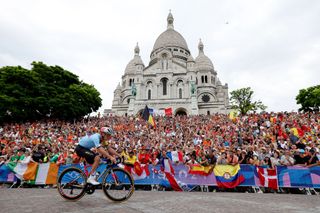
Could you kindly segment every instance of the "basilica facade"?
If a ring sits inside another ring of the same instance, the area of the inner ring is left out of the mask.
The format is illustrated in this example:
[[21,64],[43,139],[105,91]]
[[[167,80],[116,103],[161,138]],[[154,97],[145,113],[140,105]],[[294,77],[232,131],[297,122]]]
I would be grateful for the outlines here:
[[114,96],[111,113],[115,115],[137,115],[147,106],[156,110],[163,110],[167,108],[172,108],[173,115],[182,114],[191,115],[221,113],[227,113],[229,108],[228,87],[227,83],[223,85],[218,77],[211,60],[205,54],[204,49],[204,45],[200,39],[198,46],[198,56],[194,59],[183,36],[175,30],[173,25],[174,19],[170,11],[167,20],[167,28],[156,40],[151,53],[149,64],[145,65],[139,55],[140,51],[138,44],[134,49],[134,57],[126,66],[122,80],[114,91]]

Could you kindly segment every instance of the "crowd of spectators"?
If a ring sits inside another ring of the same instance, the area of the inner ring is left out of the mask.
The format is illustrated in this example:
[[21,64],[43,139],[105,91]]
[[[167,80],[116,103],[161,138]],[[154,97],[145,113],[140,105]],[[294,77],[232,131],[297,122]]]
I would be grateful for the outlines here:
[[111,126],[116,133],[108,144],[124,155],[128,164],[132,164],[136,161],[143,163],[158,164],[162,158],[166,158],[169,153],[181,156],[180,160],[173,163],[206,165],[223,164],[239,164],[266,165],[272,168],[279,165],[298,165],[307,166],[320,165],[320,113],[312,113],[282,112],[280,113],[271,113],[251,114],[230,119],[228,115],[221,114],[192,116],[155,117],[156,127],[154,128],[149,125],[140,117],[126,117],[110,116],[101,118],[97,117],[89,118],[76,122],[52,121],[17,124],[8,124],[0,126],[0,163],[14,164],[18,162],[22,162],[26,159],[41,163],[52,162],[59,164],[79,163],[79,159],[73,149],[82,136],[96,132],[103,126]]

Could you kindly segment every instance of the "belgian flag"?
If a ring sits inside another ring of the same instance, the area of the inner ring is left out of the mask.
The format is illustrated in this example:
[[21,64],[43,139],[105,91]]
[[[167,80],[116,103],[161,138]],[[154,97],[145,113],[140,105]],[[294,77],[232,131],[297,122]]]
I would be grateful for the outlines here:
[[153,128],[156,128],[156,125],[154,120],[152,116],[149,111],[149,107],[148,109],[147,104],[142,114],[143,119],[147,121],[147,122],[153,126]]

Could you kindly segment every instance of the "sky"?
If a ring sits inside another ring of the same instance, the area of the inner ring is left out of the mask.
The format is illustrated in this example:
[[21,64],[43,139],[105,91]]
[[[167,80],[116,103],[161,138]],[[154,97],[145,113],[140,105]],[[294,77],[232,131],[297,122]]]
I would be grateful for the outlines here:
[[185,39],[194,59],[198,54],[198,45],[200,37],[204,45],[204,52],[212,61],[222,84],[228,83],[229,92],[244,87],[251,87],[254,92],[253,100],[260,100],[268,107],[266,111],[296,111],[299,107],[296,103],[295,98],[300,89],[320,84],[320,0],[304,0],[211,0],[205,1],[183,0],[127,0],[20,0],[0,0],[0,67],[21,65],[26,68],[31,68],[32,61],[40,61],[51,66],[58,65],[78,75],[81,81],[94,85],[101,95],[102,103],[101,112],[112,105],[113,93],[121,79],[127,64],[134,57],[134,47],[138,41],[140,49],[140,54],[145,65],[149,64],[150,54],[157,38],[167,27],[167,15],[171,9],[174,19],[174,27]]

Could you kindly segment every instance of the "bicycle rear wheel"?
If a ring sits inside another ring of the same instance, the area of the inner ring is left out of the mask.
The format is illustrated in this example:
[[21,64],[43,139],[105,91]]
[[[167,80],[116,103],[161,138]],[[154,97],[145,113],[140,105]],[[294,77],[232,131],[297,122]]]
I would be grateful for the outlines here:
[[74,167],[70,167],[62,171],[62,172],[58,178],[57,184],[57,188],[59,193],[64,199],[72,201],[75,201],[81,198],[85,193],[87,181],[86,175],[78,168]]
[[103,190],[106,196],[113,201],[119,201],[117,202],[124,201],[128,199],[129,199],[134,191],[134,182],[132,176],[126,171],[121,168],[111,168],[106,174],[103,178],[102,187]]

